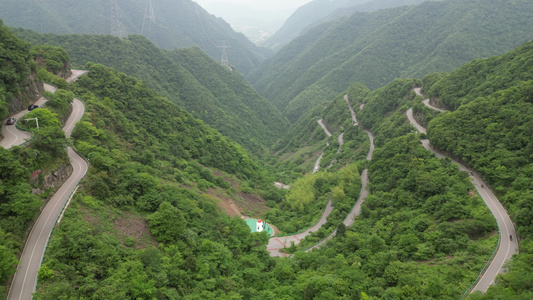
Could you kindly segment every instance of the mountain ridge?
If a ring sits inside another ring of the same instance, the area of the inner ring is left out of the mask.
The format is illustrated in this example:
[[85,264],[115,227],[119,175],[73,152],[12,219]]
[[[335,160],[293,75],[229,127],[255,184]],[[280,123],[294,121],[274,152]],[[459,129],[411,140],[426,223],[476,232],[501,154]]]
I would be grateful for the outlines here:
[[[392,8],[371,13],[356,13],[350,17],[323,24],[296,39],[266,61],[249,76],[257,90],[285,113],[293,123],[308,107],[326,101],[346,89],[354,82],[361,82],[371,89],[375,89],[399,77],[421,77],[429,73],[451,70],[473,59],[495,55],[508,51],[531,39],[533,36],[527,28],[533,27],[533,23],[529,17],[533,9],[532,2],[523,0],[512,2],[500,0],[488,2],[478,0],[474,1],[452,0],[439,2],[424,2],[416,6]],[[339,47],[330,55],[332,45]],[[299,52],[295,49],[306,49]],[[367,36],[360,33],[367,32]]]
[[73,3],[67,0],[48,0],[44,1],[22,0],[5,0],[0,3],[0,19],[4,19],[4,23],[12,27],[22,27],[46,33],[67,34],[115,34],[121,37],[132,34],[143,34],[161,48],[172,49],[196,46],[202,48],[209,56],[218,61],[221,56],[222,51],[220,47],[225,42],[230,63],[242,73],[247,73],[272,54],[271,50],[257,46],[247,39],[243,34],[235,32],[227,22],[208,13],[196,3],[190,0],[160,0],[152,2],[152,12],[145,13],[147,2],[143,0],[116,0],[112,2],[104,0],[92,0]]
[[232,72],[216,63],[199,48],[189,48],[173,50],[160,49],[143,36],[133,35],[122,39],[106,35],[67,35],[41,34],[30,30],[14,29],[16,35],[34,44],[49,44],[63,47],[69,54],[74,65],[84,65],[88,62],[101,63],[143,80],[164,96],[185,109],[226,136],[239,143],[256,155],[260,156],[267,152],[268,145],[275,142],[286,130],[289,123],[275,107],[257,93],[239,73]]

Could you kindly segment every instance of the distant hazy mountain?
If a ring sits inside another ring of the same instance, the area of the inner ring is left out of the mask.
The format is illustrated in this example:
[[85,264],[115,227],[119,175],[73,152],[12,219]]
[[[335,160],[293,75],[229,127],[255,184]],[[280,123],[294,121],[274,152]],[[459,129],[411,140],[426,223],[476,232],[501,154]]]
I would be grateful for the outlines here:
[[254,2],[249,4],[221,2],[203,2],[197,1],[210,13],[222,18],[231,25],[233,29],[244,34],[249,39],[253,42],[259,45],[274,34],[294,11],[294,9],[278,6],[267,9],[258,5]]
[[360,82],[373,90],[385,85],[396,78],[420,77],[433,72],[449,71],[474,59],[493,56],[506,52],[533,38],[533,1],[527,0],[508,1],[504,0],[451,0],[435,2],[424,2],[416,6],[406,6],[367,13],[360,12],[318,26],[291,42],[252,73],[249,77],[259,92],[282,110],[291,121],[295,121],[314,105],[330,100],[356,82]]
[[362,3],[369,0],[315,0],[308,3],[299,8],[288,18],[284,24],[272,37],[265,41],[262,46],[278,50],[295,38],[300,34],[301,30],[310,24],[325,17],[339,7],[346,6],[350,1],[354,4]]
[[276,51],[280,49],[288,43],[310,28],[323,22],[344,15],[350,15],[358,11],[369,12],[385,8],[417,4],[428,0],[315,0],[299,8],[284,24],[273,36],[260,45],[271,48]]
[[33,0],[1,0],[0,5],[0,17],[6,25],[13,27],[22,27],[45,33],[67,34],[71,33],[94,34],[114,34],[120,36],[132,34],[143,34],[161,48],[170,49],[198,46],[217,61],[221,61],[222,53],[222,46],[225,42],[229,63],[241,72],[246,74],[272,53],[270,50],[258,47],[248,40],[243,34],[235,32],[225,21],[210,14],[192,0],[160,0],[156,1],[140,0],[88,0],[84,1],[52,0],[37,1]]

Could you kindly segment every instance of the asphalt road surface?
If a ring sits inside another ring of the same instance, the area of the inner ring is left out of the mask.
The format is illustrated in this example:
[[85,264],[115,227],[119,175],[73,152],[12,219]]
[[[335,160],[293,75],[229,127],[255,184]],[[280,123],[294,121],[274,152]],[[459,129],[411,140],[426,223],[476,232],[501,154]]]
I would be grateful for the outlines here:
[[[69,146],[67,152],[73,168],[73,173],[48,202],[35,223],[26,241],[20,260],[17,271],[12,281],[8,296],[9,300],[15,299],[19,300],[31,299],[36,286],[38,271],[40,267],[49,238],[58,218],[79,182],[86,174],[88,167],[87,162],[82,158]],[[84,105],[80,100],[74,99],[72,106],[72,111],[70,116],[63,128],[67,137],[69,137],[74,127],[75,123],[81,119],[84,111]],[[24,142],[26,132],[17,130],[13,132],[17,137],[9,140],[9,147],[19,143],[18,146]],[[68,80],[69,82],[86,72],[82,71],[76,71]],[[56,91],[53,86],[45,85],[45,89],[51,91]],[[43,105],[44,101],[42,97],[38,102],[39,106]],[[18,114],[24,114],[28,111],[24,111]]]
[[[15,125],[6,125],[3,119],[1,130],[4,137],[0,142],[0,146],[9,149],[14,146],[18,146],[21,145],[31,138],[31,133],[17,129]],[[17,122],[26,114],[30,112],[26,109],[12,116],[10,116],[15,118]],[[48,84],[44,84],[44,88],[46,91],[55,92],[56,88],[53,86]],[[47,101],[43,96],[34,103],[40,107]]]
[[316,231],[325,223],[327,218],[333,209],[331,199],[327,204],[326,208],[323,213],[319,221],[315,225],[308,229],[304,231],[297,234],[280,237],[273,237],[269,239],[269,243],[267,245],[267,250],[272,257],[284,257],[288,255],[278,251],[283,248],[290,247],[293,242],[297,246],[300,242],[300,241],[312,232]]
[[34,225],[26,242],[17,271],[12,282],[8,297],[9,300],[14,300],[31,299],[36,285],[38,272],[50,235],[58,217],[62,211],[66,202],[78,183],[84,176],[88,168],[87,162],[83,159],[69,146],[67,149],[73,168],[73,173],[54,195],[51,200],[47,203]]
[[[430,104],[429,99],[424,99],[422,102],[428,107],[436,111],[441,112],[445,112],[446,110],[438,108]],[[423,95],[421,93],[421,88],[415,88],[414,90],[417,95],[423,97]]]
[[321,126],[328,137],[331,137],[332,135],[327,128],[323,122],[323,119],[321,119],[317,121],[319,124]]
[[[359,215],[361,211],[361,207],[364,201],[369,194],[367,189],[368,179],[368,169],[364,169],[361,175],[361,180],[362,184],[360,194],[354,206],[343,222],[347,227],[352,225],[355,221],[355,217]],[[370,143],[370,147],[366,159],[370,161],[374,150],[374,144],[373,142],[374,138],[373,134],[369,130],[365,130],[369,137]],[[334,236],[336,235],[336,230],[326,238],[320,241],[320,242],[305,251],[310,251],[321,246]],[[347,94],[343,97],[346,101],[351,112],[354,111],[348,99]],[[352,118],[354,126],[359,126],[359,123],[357,122],[355,113],[353,113]],[[359,108],[361,109],[364,107],[363,105]]]
[[[450,158],[455,164],[459,165],[460,169],[469,173],[474,186],[483,200],[489,208],[496,219],[500,234],[500,239],[498,248],[489,264],[483,271],[479,279],[472,288],[471,292],[477,291],[486,292],[489,286],[494,283],[496,276],[501,273],[506,271],[504,264],[512,258],[512,255],[518,253],[518,246],[517,235],[513,224],[507,212],[490,189],[490,187],[481,179],[479,175],[454,159]],[[425,129],[417,123],[413,116],[412,108],[407,111],[407,116],[412,125],[420,132],[426,133]],[[446,155],[440,153],[431,147],[429,140],[425,139],[422,143],[424,147],[434,153],[440,158],[446,157]],[[512,241],[509,236],[513,237]]]
[[356,118],[356,114],[352,106],[350,101],[349,100],[347,93],[345,96],[344,94],[344,100],[346,101],[349,108],[354,125],[357,126],[358,124],[358,122]]

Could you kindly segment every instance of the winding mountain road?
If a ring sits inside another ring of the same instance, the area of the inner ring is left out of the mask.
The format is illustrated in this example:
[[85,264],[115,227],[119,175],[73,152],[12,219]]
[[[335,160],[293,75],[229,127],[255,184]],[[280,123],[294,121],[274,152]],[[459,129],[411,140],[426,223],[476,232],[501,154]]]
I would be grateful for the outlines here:
[[[464,165],[450,157],[453,162],[458,165],[460,169],[469,173],[474,186],[483,200],[489,208],[496,219],[500,234],[499,244],[497,250],[488,265],[483,271],[479,279],[472,288],[471,292],[477,291],[486,292],[489,286],[494,283],[496,276],[501,273],[506,271],[504,264],[512,258],[512,255],[518,253],[518,246],[517,235],[513,224],[506,210],[498,200],[489,187],[481,178],[477,173],[472,171]],[[408,109],[406,113],[411,124],[421,133],[426,133],[426,129],[419,125],[414,118],[412,109]],[[421,140],[424,147],[435,154],[440,158],[448,157],[432,148],[428,139]],[[437,111],[444,111],[429,105],[429,100],[427,100],[427,106]],[[416,93],[421,96],[420,89],[415,89]],[[512,241],[510,236],[514,237]]]
[[[267,250],[272,257],[284,257],[288,255],[280,252],[282,248],[290,247],[293,242],[296,246],[300,241],[312,232],[317,231],[327,220],[327,218],[333,209],[332,203],[330,199],[319,221],[312,227],[297,234],[280,237],[273,237],[269,239],[269,243],[267,245]],[[368,194],[366,187],[368,181],[367,170],[365,169],[361,175],[362,185],[360,196],[351,212],[349,213],[344,222],[348,226],[353,224],[355,216],[359,215],[361,204]],[[367,159],[370,161],[374,147],[373,140],[373,136],[368,130],[367,132],[371,141],[371,147]],[[323,118],[317,121],[325,132],[328,137],[333,136],[331,134],[323,122]],[[323,156],[323,152],[316,161],[313,169],[313,173],[318,172],[320,162]],[[323,244],[327,239],[331,238],[334,234],[330,235],[330,236],[306,251],[309,251]],[[338,140],[340,145],[338,151],[339,154],[343,142],[343,134],[340,134]],[[354,126],[358,126],[354,112],[351,117],[354,121]],[[353,112],[350,102],[347,100],[348,105],[351,111]],[[346,95],[344,99],[348,99]]]
[[[318,171],[320,167],[320,163],[323,157],[323,152],[322,152],[316,161],[313,168],[312,172],[313,174],[317,172],[319,172]],[[323,129],[325,133],[328,137],[331,137],[332,135],[327,128],[323,122],[323,119],[321,119],[317,121],[318,123]],[[329,142],[327,142],[328,147],[329,146]]]
[[344,144],[344,140],[343,135],[344,137],[344,133],[343,131],[340,135],[339,133],[338,139],[339,147],[337,151],[337,154],[340,154],[341,152],[342,145]]
[[332,135],[325,125],[323,121],[323,119],[321,119],[317,121],[319,124],[321,126],[328,137],[331,137]]
[[[288,255],[279,251],[279,250],[283,248],[290,247],[293,243],[296,245],[300,243],[300,241],[312,232],[318,230],[327,220],[327,218],[333,209],[331,199],[327,204],[325,209],[321,217],[317,223],[311,227],[301,232],[296,234],[279,237],[273,237],[269,239],[269,243],[267,245],[267,250],[272,257],[284,257]],[[314,165],[312,173],[316,173],[320,167],[320,162],[323,156],[323,153],[321,153]],[[318,122],[325,132],[328,137],[332,136],[321,118]]]
[[[427,98],[422,101],[426,106],[436,111],[441,112],[445,112],[446,110],[439,108],[436,107],[430,104],[430,102],[429,98]],[[421,88],[416,88],[414,89],[413,89],[416,94],[421,97],[424,97],[421,92]]]
[[279,237],[273,237],[269,239],[269,243],[267,245],[267,250],[270,254],[271,257],[284,257],[288,255],[279,251],[283,248],[290,247],[293,242],[296,245],[298,245],[302,239],[303,239],[312,232],[316,231],[327,221],[327,217],[333,211],[332,201],[330,200],[327,205],[319,221],[315,225],[310,228],[306,230],[296,234]]
[[354,125],[357,126],[358,124],[357,117],[356,119],[356,114],[350,101],[349,100],[347,93],[345,96],[344,94],[344,99],[346,102],[349,108]]
[[[71,147],[67,147],[67,152],[73,168],[72,174],[47,203],[36,221],[26,241],[20,260],[17,271],[14,276],[8,295],[8,300],[14,300],[31,299],[37,283],[37,276],[49,238],[59,216],[64,209],[67,202],[73,195],[73,193],[79,182],[85,175],[88,169],[88,165],[86,161],[75,152]],[[67,121],[64,125],[63,129],[67,138],[70,136],[76,122],[80,120],[84,112],[84,104],[78,99],[74,99],[72,106],[72,112]],[[73,70],[73,76],[66,80],[71,82],[86,72],[78,70]],[[16,141],[22,140],[26,137],[18,136]],[[26,132],[17,130],[16,134]],[[28,112],[24,110],[23,114]]]
[[[355,221],[355,217],[361,214],[361,207],[364,201],[369,193],[367,189],[368,179],[368,170],[367,168],[362,171],[361,176],[361,184],[362,182],[360,193],[355,205],[354,206],[343,222],[346,227],[351,226]],[[368,134],[370,142],[370,146],[369,151],[366,158],[369,162],[372,158],[372,156],[374,149],[374,137],[372,133],[367,130],[363,130]],[[335,229],[334,232],[327,237],[311,247],[306,250],[307,252],[320,247],[327,242],[327,241],[337,234]],[[346,101],[351,112],[354,112],[352,115],[352,118],[354,126],[359,126],[359,122],[358,124],[355,113],[352,106],[348,98],[348,94],[343,97]],[[365,104],[361,104],[360,109],[362,110]]]
[[321,153],[319,157],[317,159],[314,165],[312,173],[314,174],[314,173],[318,172],[318,171],[320,167],[320,163],[323,157],[323,153]]

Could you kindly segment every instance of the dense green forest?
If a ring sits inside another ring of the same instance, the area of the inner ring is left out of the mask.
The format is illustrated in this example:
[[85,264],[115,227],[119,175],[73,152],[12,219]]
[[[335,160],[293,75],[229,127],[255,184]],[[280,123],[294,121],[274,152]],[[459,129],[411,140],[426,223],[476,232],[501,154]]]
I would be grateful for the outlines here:
[[94,295],[107,299],[148,298],[174,298],[191,294],[211,298],[224,293],[223,289],[242,268],[239,261],[253,261],[269,255],[257,248],[264,244],[266,236],[250,234],[248,227],[240,218],[232,219],[222,214],[211,194],[211,189],[219,189],[230,195],[237,192],[222,176],[214,175],[214,168],[224,172],[225,176],[247,181],[249,186],[271,185],[266,174],[237,146],[175,105],[162,98],[134,78],[99,65],[90,65],[89,75],[79,78],[73,86],[73,91],[85,100],[86,114],[73,133],[76,147],[91,163],[91,169],[64,220],[55,232],[39,275],[40,287],[36,299],[56,299],[60,295],[88,297]]
[[[310,299],[361,298],[390,299],[416,296],[446,299],[457,299],[470,285],[494,248],[497,237],[491,234],[495,229],[495,223],[488,209],[472,191],[467,175],[449,161],[434,158],[409,131],[396,138],[386,130],[378,131],[384,141],[370,165],[372,192],[354,226],[348,228],[321,249],[310,253],[296,252],[294,258],[272,259],[265,250],[266,235],[252,234],[242,220],[222,215],[206,192],[208,188],[232,190],[207,167],[215,167],[260,186],[266,177],[240,151],[227,153],[241,158],[236,167],[209,160],[209,153],[221,149],[231,150],[221,137],[148,89],[134,79],[100,65],[91,65],[88,76],[81,77],[72,89],[86,101],[86,116],[73,132],[77,147],[91,162],[91,170],[52,239],[40,272],[36,299],[55,299],[60,296],[117,299],[133,298],[242,299],[277,298],[281,297]],[[283,199],[272,200],[274,205],[285,205],[280,212],[293,221],[310,217],[306,214],[292,215],[287,213],[311,211],[333,198],[336,212],[331,214],[326,227],[302,243],[309,246],[314,239],[323,237],[338,226],[357,198],[360,184],[357,164],[351,164],[337,172],[322,172],[304,177]],[[176,115],[148,124],[143,117],[152,113]],[[164,133],[174,126],[178,126],[180,135]],[[301,197],[310,187],[314,187],[312,198]],[[286,230],[294,230],[303,224],[287,224]],[[435,184],[424,185],[415,183],[429,180]],[[205,146],[201,153],[197,143]],[[405,104],[413,100],[405,96]],[[363,100],[378,101],[366,96]],[[386,118],[381,123],[394,122]],[[249,169],[257,174],[246,174]],[[173,149],[179,143],[183,148]],[[278,213],[269,216],[274,220]]]
[[448,74],[441,74],[435,78],[436,82],[425,82],[425,88],[429,97],[434,98],[441,105],[454,111],[461,106],[474,100],[479,97],[486,97],[491,95],[498,91],[507,89],[525,81],[533,80],[533,58],[531,54],[533,51],[533,43],[529,42],[515,49],[504,55],[483,59],[476,60],[463,67],[459,68]]
[[429,122],[428,135],[434,145],[453,154],[480,172],[491,185],[509,212],[516,225],[520,240],[520,255],[512,261],[509,273],[501,277],[495,286],[490,288],[486,296],[472,296],[473,299],[525,299],[533,297],[533,269],[531,264],[533,228],[532,202],[533,152],[533,82],[531,76],[533,69],[531,58],[533,54],[533,42],[530,42],[504,55],[475,61],[455,70],[449,74],[440,75],[438,80],[426,88],[436,100],[455,111],[436,116]]
[[[336,228],[328,224],[339,224],[358,196],[358,184],[354,182],[340,189],[335,178],[351,169],[360,172],[365,166],[364,161],[368,150],[366,134],[351,122],[347,104],[343,98],[344,92],[325,106],[314,107],[309,123],[301,123],[304,117],[294,125],[300,127],[299,131],[290,130],[296,140],[304,141],[300,147],[293,145],[288,137],[284,139],[288,145],[282,149],[295,157],[307,148],[316,145],[328,152],[329,147],[324,144],[325,135],[320,138],[303,137],[302,130],[312,134],[312,128],[323,129],[316,123],[317,119],[332,119],[328,125],[334,136],[344,131],[345,143],[341,153],[348,152],[352,161],[336,172],[333,168],[304,176],[293,184],[285,199],[266,214],[288,232],[304,225],[310,226],[317,218],[328,199],[343,200],[334,207],[339,211],[331,214],[325,227],[303,240],[300,247],[289,248],[289,252],[297,251],[293,259],[286,261],[287,275],[279,289],[289,294],[290,298],[321,299],[353,298],[358,299],[457,299],[468,289],[493,251],[498,239],[495,235],[496,225],[492,215],[475,191],[466,174],[448,160],[440,160],[423,148],[405,117],[406,107],[414,104],[418,99],[411,90],[420,80],[396,80],[383,88],[370,93],[362,84],[354,84],[346,93],[357,111],[360,103],[365,103],[363,110],[358,112],[358,120],[366,127],[371,128],[376,136],[376,151],[369,165],[370,193],[353,225],[345,230],[338,226],[340,233],[323,247],[310,253],[297,252],[314,243],[316,238],[322,239]],[[339,120],[333,120],[331,114],[339,114]],[[306,161],[300,160],[292,163],[306,165]],[[313,218],[307,214],[299,215],[300,211],[310,212]],[[372,113],[371,108],[380,108]],[[286,225],[280,219],[287,219]],[[344,190],[349,186],[353,191]]]
[[249,76],[257,90],[283,111],[290,121],[294,122],[316,104],[323,103],[330,100],[356,82],[361,82],[372,90],[379,88],[398,78],[420,77],[432,72],[450,71],[474,59],[498,55],[512,49],[533,38],[532,32],[533,24],[530,17],[533,12],[533,2],[526,0],[511,1],[503,0],[451,0],[447,1],[426,1],[418,5],[381,10],[371,13],[355,13],[349,17],[336,19],[313,28],[287,45],[274,56],[266,61]]
[[15,29],[18,36],[34,44],[46,44],[60,46],[67,50],[74,65],[83,66],[88,62],[101,63],[115,68],[130,75],[145,81],[159,93],[188,111],[255,154],[260,156],[287,130],[288,122],[276,108],[256,92],[241,76],[229,71],[216,63],[198,48],[192,48],[171,51],[160,49],[142,36],[130,36],[123,39],[102,35],[67,35],[41,34],[27,30]]
[[[10,151],[0,148],[0,283],[0,294],[4,296],[27,230],[54,189],[43,187],[43,178],[68,164],[65,147],[71,143],[90,163],[90,169],[53,234],[42,265],[35,299],[89,298],[116,299],[458,299],[463,297],[497,246],[499,238],[496,222],[467,177],[450,159],[439,159],[423,148],[404,112],[411,106],[420,122],[427,125],[430,142],[483,174],[516,223],[521,253],[510,262],[508,274],[499,276],[486,295],[472,294],[469,299],[530,299],[533,295],[532,186],[533,168],[533,41],[504,55],[474,61],[449,73],[432,73],[420,79],[395,79],[380,88],[369,89],[364,83],[353,83],[328,97],[327,102],[313,105],[287,130],[287,120],[275,115],[265,116],[274,106],[261,107],[260,97],[241,78],[216,65],[197,48],[172,51],[160,50],[143,37],[77,36],[38,35],[18,30],[33,42],[49,36],[51,44],[84,45],[81,51],[95,50],[86,66],[89,72],[70,85],[55,75],[63,72],[71,51],[48,45],[31,46],[15,37],[6,26],[0,26],[1,50],[6,55],[0,66],[0,109],[19,89],[19,85],[34,69],[37,80],[51,82],[59,88],[54,94],[45,93],[48,104],[29,113],[43,121],[40,131],[35,131],[31,122],[20,124],[33,132],[33,139],[27,147],[15,147]],[[260,216],[285,234],[302,230],[315,223],[330,200],[334,207],[324,227],[284,251],[293,256],[273,259],[266,250],[267,234],[251,232],[241,217],[228,217],[217,204],[221,196],[234,199],[244,192],[260,194],[268,207]],[[273,152],[272,157],[258,163],[245,149],[196,117],[199,106],[187,113],[184,99],[201,99],[219,115],[240,110],[226,119],[253,128],[261,120],[264,126],[238,140],[255,153]],[[85,101],[85,115],[75,128],[71,140],[66,140],[60,126],[74,94]],[[341,225],[361,191],[361,172],[367,167],[369,176],[368,195],[352,227]],[[421,85],[436,104],[454,110],[439,114],[426,108],[412,89]],[[114,58],[135,74],[147,73],[154,80],[138,79],[98,62],[98,53],[111,62]],[[337,234],[323,246],[310,252],[302,251],[337,229]],[[366,161],[370,141],[365,130],[373,131],[375,148],[372,160]],[[115,53],[145,53],[134,58],[147,61],[140,65]],[[353,125],[345,94],[355,109],[360,126]],[[289,191],[275,189],[273,179],[292,185]],[[319,172],[310,173],[319,154],[324,154]],[[321,118],[333,135],[328,138],[317,122]],[[271,132],[266,124],[278,122],[279,136]],[[342,133],[345,141],[341,147],[337,139]],[[177,93],[176,99],[167,99],[165,95]],[[157,82],[168,75],[172,80]]]
[[227,22],[207,12],[198,4],[190,0],[162,0],[154,1],[152,7],[153,11],[146,12],[147,0],[121,0],[117,1],[95,0],[82,1],[74,3],[67,0],[50,0],[44,1],[22,0],[3,0],[0,4],[0,18],[11,27],[20,27],[34,30],[44,33],[67,34],[111,34],[121,37],[133,34],[142,34],[160,47],[166,49],[173,49],[191,47],[199,47],[215,60],[219,61],[221,56],[221,46],[225,43],[230,64],[244,74],[249,72],[272,54],[271,50],[257,46],[247,39],[243,34],[235,32]]
[[284,46],[313,27],[320,25],[320,24],[343,16],[350,15],[356,12],[369,12],[392,7],[417,4],[424,1],[424,0],[355,0],[315,0],[307,3],[300,7],[287,19],[283,25],[274,35],[270,37],[261,45],[278,51]]

